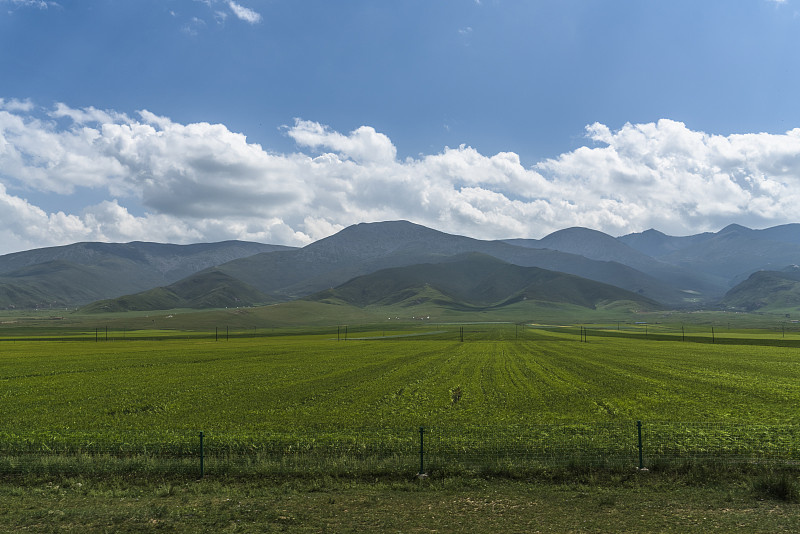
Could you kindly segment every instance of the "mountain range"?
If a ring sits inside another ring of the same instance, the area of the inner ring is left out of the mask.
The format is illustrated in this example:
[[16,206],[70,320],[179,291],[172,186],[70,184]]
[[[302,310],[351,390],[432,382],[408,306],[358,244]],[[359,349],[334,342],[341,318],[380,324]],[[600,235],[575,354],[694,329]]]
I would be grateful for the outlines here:
[[[721,306],[752,310],[795,301],[790,298],[791,266],[800,264],[800,224],[791,224],[756,230],[733,224],[717,232],[675,237],[653,230],[617,237],[585,228],[566,228],[539,239],[481,240],[445,233],[405,221],[358,224],[301,248],[234,241],[197,245],[87,243],[41,249],[0,256],[0,308],[27,308],[88,306],[86,310],[107,311],[248,306],[300,299],[335,300],[357,305],[429,298],[450,306],[493,307],[524,299],[570,302],[589,307],[616,299],[647,307],[689,308]],[[785,273],[772,276],[773,282],[765,283],[766,273]],[[482,275],[494,271],[494,281]]]

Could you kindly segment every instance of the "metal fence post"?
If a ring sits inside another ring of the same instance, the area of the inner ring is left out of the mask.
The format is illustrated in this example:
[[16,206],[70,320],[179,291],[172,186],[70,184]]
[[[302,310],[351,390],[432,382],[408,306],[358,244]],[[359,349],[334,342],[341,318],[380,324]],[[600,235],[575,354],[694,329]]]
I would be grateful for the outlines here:
[[643,455],[642,432],[642,422],[639,420],[636,425],[637,426],[638,440],[639,467],[640,470],[644,468],[643,463]]
[[418,475],[424,475],[424,429],[421,425],[419,429],[420,441],[420,466]]
[[204,479],[204,434],[201,430],[199,434],[200,444],[200,477]]

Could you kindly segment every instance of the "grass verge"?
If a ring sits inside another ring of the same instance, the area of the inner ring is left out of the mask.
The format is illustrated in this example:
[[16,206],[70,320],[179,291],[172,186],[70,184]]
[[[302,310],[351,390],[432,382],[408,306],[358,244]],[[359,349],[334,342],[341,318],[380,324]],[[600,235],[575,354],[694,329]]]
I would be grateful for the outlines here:
[[601,532],[727,531],[775,532],[800,530],[800,507],[797,503],[798,469],[787,468],[753,471],[746,469],[701,469],[688,466],[655,472],[560,469],[521,479],[472,476],[414,478],[397,476],[365,477],[296,476],[292,477],[210,477],[200,480],[187,476],[127,473],[108,476],[75,476],[5,475],[0,478],[0,531],[117,532],[167,531],[174,532],[347,532],[370,531],[426,532]]

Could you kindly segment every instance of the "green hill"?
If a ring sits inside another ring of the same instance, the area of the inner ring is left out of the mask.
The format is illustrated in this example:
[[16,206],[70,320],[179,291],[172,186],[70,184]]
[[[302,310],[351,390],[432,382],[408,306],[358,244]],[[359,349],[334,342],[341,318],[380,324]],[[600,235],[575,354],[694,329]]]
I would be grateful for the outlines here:
[[273,299],[250,286],[220,271],[211,270],[164,287],[155,288],[144,292],[96,302],[84,307],[81,311],[88,313],[99,313],[129,311],[166,310],[178,308],[218,308],[250,306],[271,303]]
[[311,295],[306,300],[330,303],[344,303],[361,307],[374,306],[411,306],[427,303],[442,307],[461,310],[499,308],[526,300],[570,304],[592,309],[622,301],[630,302],[637,307],[651,309],[660,307],[656,302],[620,288],[567,274],[538,268],[513,265],[483,254],[473,253],[453,257],[446,262],[385,269],[353,279],[343,285]]
[[800,307],[800,271],[796,266],[782,271],[759,271],[754,273],[746,280],[736,286],[728,292],[722,302],[723,306],[749,311],[760,310],[764,308],[795,308]]

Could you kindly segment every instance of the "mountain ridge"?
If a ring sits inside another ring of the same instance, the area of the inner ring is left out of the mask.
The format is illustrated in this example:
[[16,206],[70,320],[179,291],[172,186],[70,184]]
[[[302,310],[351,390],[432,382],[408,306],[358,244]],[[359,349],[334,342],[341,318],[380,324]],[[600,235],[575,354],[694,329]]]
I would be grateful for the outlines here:
[[391,221],[379,223],[363,223],[349,227],[333,235],[294,251],[260,254],[219,265],[218,269],[255,287],[264,293],[288,300],[300,297],[341,284],[351,278],[385,268],[425,263],[435,263],[453,255],[468,252],[479,252],[490,255],[512,264],[558,271],[621,287],[659,301],[678,302],[683,298],[680,289],[630,267],[616,262],[592,260],[579,255],[554,250],[519,247],[500,241],[485,241],[458,235],[448,234],[406,221]]
[[[383,269],[446,262],[452,256],[469,253],[482,253],[516,266],[541,268],[608,284],[675,308],[722,305],[726,293],[757,271],[774,271],[786,265],[800,264],[800,223],[755,230],[734,223],[718,231],[676,238],[653,229],[618,237],[582,227],[565,228],[538,239],[481,240],[455,234],[450,234],[407,221],[386,221],[356,224],[301,248],[232,241],[209,244],[177,245],[142,242],[119,244],[85,242],[0,256],[0,307],[72,306],[145,292],[162,287],[161,296],[170,295],[171,285],[184,281],[187,287],[205,287],[216,296],[207,302],[276,302],[302,298]],[[248,291],[258,298],[226,300],[226,295],[243,295]],[[186,298],[179,291],[166,300]],[[200,303],[192,297],[187,302],[193,305]]]

